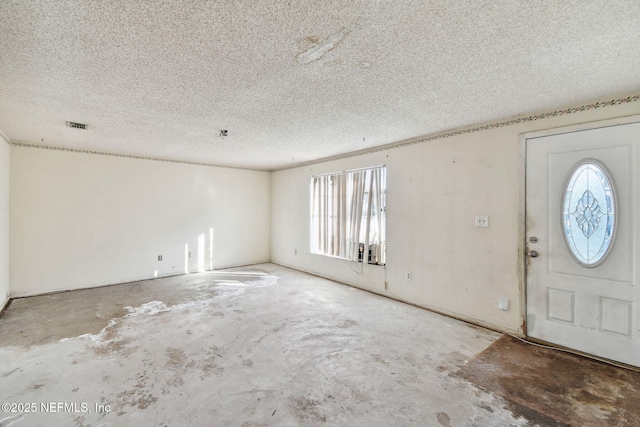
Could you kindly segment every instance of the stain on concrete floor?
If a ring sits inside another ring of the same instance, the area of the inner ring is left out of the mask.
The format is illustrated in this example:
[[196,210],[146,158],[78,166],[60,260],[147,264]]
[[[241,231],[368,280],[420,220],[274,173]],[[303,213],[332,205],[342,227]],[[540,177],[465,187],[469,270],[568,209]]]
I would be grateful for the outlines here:
[[508,400],[509,407],[515,415],[520,415],[541,426],[640,426],[640,373],[616,367],[583,357],[525,343],[509,336],[503,336],[460,370],[458,375],[489,391],[496,393]]
[[225,286],[243,284],[238,280],[249,281],[267,277],[266,273],[249,269],[237,275],[232,272],[215,272],[186,281],[180,276],[86,289],[77,290],[24,298],[19,298],[12,301],[10,307],[1,317],[3,326],[0,330],[0,340],[3,344],[28,347],[32,345],[40,345],[57,341],[61,338],[79,336],[85,334],[98,334],[115,318],[121,318],[130,313],[126,307],[141,307],[150,311],[155,300],[161,299],[165,307],[207,300],[215,297],[225,290]]

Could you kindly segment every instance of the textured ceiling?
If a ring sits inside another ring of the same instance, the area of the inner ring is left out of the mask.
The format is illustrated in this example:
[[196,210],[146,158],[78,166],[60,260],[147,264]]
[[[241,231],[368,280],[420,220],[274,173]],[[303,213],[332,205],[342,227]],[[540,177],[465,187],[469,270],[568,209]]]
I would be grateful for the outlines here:
[[[468,125],[640,92],[640,0],[527,0],[319,1],[299,0],[137,1],[1,0],[0,5],[0,128],[12,142],[24,142],[86,150],[243,167],[269,169],[359,150]],[[88,123],[88,131],[66,128],[65,121]],[[223,128],[229,131],[225,139],[218,136]]]

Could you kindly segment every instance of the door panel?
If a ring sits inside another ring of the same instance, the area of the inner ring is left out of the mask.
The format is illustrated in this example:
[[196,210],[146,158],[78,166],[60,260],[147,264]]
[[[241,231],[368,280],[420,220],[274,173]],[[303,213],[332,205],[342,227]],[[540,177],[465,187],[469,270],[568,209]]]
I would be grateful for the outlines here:
[[[637,194],[640,137],[640,122],[526,139],[526,226],[527,252],[535,251],[539,256],[527,258],[527,334],[531,337],[640,367],[640,346],[638,302],[640,298],[638,283],[638,198]],[[571,251],[565,238],[565,230],[576,221],[592,221],[584,229],[580,239],[591,242],[593,230],[602,230],[606,223],[602,208],[607,204],[601,195],[596,199],[582,187],[575,194],[584,194],[583,198],[573,198],[575,206],[571,206],[566,217],[562,215],[568,181],[576,166],[587,160],[596,163],[604,168],[612,182],[615,205],[615,234],[608,254],[601,263],[595,266],[586,266],[578,261]],[[530,241],[535,235],[537,242]]]

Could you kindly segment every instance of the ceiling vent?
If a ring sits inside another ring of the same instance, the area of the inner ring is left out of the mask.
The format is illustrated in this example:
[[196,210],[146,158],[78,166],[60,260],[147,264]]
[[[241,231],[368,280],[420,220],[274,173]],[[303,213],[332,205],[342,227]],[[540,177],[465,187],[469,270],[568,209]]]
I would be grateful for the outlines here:
[[84,130],[88,128],[88,126],[89,125],[80,123],[68,121],[66,123],[67,128],[68,127],[78,129],[82,129]]

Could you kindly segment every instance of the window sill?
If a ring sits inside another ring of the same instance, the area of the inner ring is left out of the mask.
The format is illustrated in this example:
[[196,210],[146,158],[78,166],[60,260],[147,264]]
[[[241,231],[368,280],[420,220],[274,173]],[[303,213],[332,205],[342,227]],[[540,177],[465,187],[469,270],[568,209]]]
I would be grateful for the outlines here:
[[[352,261],[346,258],[333,255],[321,254],[323,253],[310,252],[312,256],[313,255],[320,256],[329,258],[341,260],[352,263],[361,264],[363,264],[359,261]],[[366,265],[375,267],[379,267],[386,268],[386,264],[380,264],[368,263],[364,265]]]

